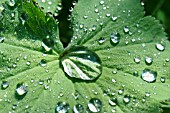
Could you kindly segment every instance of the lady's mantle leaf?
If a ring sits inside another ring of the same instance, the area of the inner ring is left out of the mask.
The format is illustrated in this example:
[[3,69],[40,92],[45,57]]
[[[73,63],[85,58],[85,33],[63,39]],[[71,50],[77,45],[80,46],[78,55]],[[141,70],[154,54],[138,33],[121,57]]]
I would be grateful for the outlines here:
[[107,104],[103,106],[103,112],[105,111],[109,112],[113,111],[124,112],[139,112],[142,110],[145,112],[160,112],[160,102],[170,98],[169,94],[170,92],[169,88],[170,82],[169,72],[170,68],[169,60],[170,58],[170,44],[167,40],[164,30],[157,20],[152,17],[144,17],[143,8],[138,0],[116,0],[112,1],[108,0],[80,0],[74,10],[72,14],[72,24],[74,32],[73,36],[72,41],[69,46],[75,45],[81,45],[85,46],[94,51],[98,54],[101,59],[103,67],[103,73],[96,82],[96,83],[103,92],[103,95],[106,95],[109,99]]

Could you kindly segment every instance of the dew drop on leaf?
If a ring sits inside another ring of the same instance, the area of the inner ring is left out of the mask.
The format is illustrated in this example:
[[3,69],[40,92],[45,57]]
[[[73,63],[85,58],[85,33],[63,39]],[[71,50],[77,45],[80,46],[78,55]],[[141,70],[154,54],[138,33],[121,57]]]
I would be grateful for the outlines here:
[[5,37],[0,37],[0,43],[3,43],[5,39]]
[[67,113],[69,110],[70,109],[69,104],[68,104],[64,102],[58,102],[56,108],[55,109],[55,113]]
[[118,17],[114,16],[112,16],[112,20],[115,22],[116,21]]
[[151,65],[153,61],[154,60],[150,57],[146,57],[145,59],[145,63],[148,65]]
[[41,65],[39,66],[45,67],[47,62],[45,61],[47,60],[42,59],[39,64]]
[[8,88],[9,85],[8,81],[2,81],[1,88],[1,89],[5,89]]
[[109,99],[109,104],[112,106],[116,106],[117,100],[116,98],[111,98],[113,99]]
[[113,45],[117,45],[119,43],[120,39],[120,34],[118,33],[111,33],[110,38],[111,44]]
[[100,44],[100,45],[104,43],[106,40],[104,37],[100,37],[98,40],[98,44]]
[[125,92],[124,91],[123,89],[119,89],[118,92],[119,95],[121,95]]
[[87,47],[79,46],[75,46],[66,50],[65,51],[60,57],[61,57],[61,63],[63,67],[65,73],[70,77],[77,78],[83,80],[93,80],[97,78],[101,75],[102,71],[102,66],[101,61],[98,55],[92,51],[86,48]]
[[136,57],[135,56],[134,61],[135,63],[139,64],[140,62],[140,58]]
[[27,66],[30,66],[31,64],[30,60],[29,62],[28,60],[26,63]]
[[125,95],[123,99],[124,103],[127,104],[130,102],[130,96],[129,95]]
[[15,104],[13,104],[12,109],[12,110],[16,110],[17,109],[17,105]]
[[74,113],[83,113],[84,112],[84,108],[83,105],[79,104],[78,104],[74,106],[73,109]]
[[127,33],[129,32],[129,29],[126,25],[124,28],[124,32]]
[[9,6],[14,6],[15,4],[15,0],[9,0],[9,4],[8,2]]
[[22,13],[24,14],[21,14],[20,20],[23,25],[24,25],[27,20],[28,20],[28,15],[26,13]]
[[154,46],[160,51],[164,51],[165,47],[161,44],[158,44],[158,43]]
[[165,79],[166,81],[165,77],[161,77],[160,80],[162,83],[165,83]]
[[149,69],[144,69],[141,76],[142,80],[143,80],[147,82],[151,83],[156,81],[157,74],[158,73]]
[[88,107],[91,112],[96,113],[101,111],[102,107],[102,103],[99,99],[93,98],[88,102]]
[[19,83],[18,85],[17,83],[16,91],[17,95],[21,96],[25,95],[28,91],[28,86],[24,83]]
[[45,52],[50,52],[51,51],[54,44],[54,41],[52,40],[48,37],[43,39],[41,44],[43,49],[44,49]]

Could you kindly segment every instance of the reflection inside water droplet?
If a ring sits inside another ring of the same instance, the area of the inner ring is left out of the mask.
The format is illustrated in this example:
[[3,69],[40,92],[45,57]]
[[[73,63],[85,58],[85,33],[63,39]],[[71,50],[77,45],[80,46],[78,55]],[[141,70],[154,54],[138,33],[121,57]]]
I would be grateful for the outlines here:
[[88,107],[90,111],[96,113],[101,111],[102,107],[102,103],[99,99],[93,98],[88,102]]
[[61,63],[64,69],[64,71],[67,75],[71,77],[80,79],[85,80],[93,80],[97,78],[101,75],[102,71],[102,66],[101,61],[98,55],[92,51],[86,48],[87,47],[79,46],[75,46],[66,50],[65,51],[61,56]]
[[151,83],[156,81],[157,73],[157,72],[147,69],[144,69],[141,76],[142,80],[146,81],[147,82]]
[[78,104],[74,106],[73,109],[74,113],[83,113],[84,112],[84,108],[83,105],[79,104]]
[[67,113],[69,110],[70,109],[69,104],[68,104],[64,102],[58,102],[55,110],[55,113]]

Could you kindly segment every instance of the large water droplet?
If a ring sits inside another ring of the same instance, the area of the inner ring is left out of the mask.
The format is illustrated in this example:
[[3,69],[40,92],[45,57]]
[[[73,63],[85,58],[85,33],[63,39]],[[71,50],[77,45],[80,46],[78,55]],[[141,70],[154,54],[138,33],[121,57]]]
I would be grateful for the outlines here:
[[119,43],[120,39],[120,34],[118,33],[111,33],[110,38],[111,44],[116,45]]
[[93,98],[88,102],[88,107],[90,111],[96,113],[101,111],[102,107],[102,103],[99,99]]
[[98,55],[92,51],[86,48],[87,47],[79,46],[75,46],[66,50],[65,51],[61,56],[61,62],[64,69],[64,71],[67,75],[71,77],[80,79],[85,80],[93,80],[97,78],[101,75],[102,71],[102,66],[101,61]]
[[68,104],[64,102],[58,102],[55,110],[55,113],[67,113],[69,110],[70,109],[69,104]]
[[145,81],[151,83],[156,81],[157,74],[158,73],[149,69],[144,69],[142,73],[141,78]]
[[163,51],[165,48],[162,44],[158,44],[158,42],[155,46],[159,51]]
[[16,91],[17,95],[21,96],[25,95],[28,91],[28,86],[27,85],[23,83],[19,83],[18,85],[17,83]]
[[4,89],[8,88],[9,84],[7,81],[2,81],[1,88]]
[[74,113],[83,113],[84,112],[84,108],[83,105],[79,104],[78,104],[76,105],[75,105],[73,109]]

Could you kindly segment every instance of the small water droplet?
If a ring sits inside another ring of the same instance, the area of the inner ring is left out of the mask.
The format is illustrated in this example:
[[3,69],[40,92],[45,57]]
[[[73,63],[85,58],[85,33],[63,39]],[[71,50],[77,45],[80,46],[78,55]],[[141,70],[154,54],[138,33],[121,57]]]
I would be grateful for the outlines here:
[[97,25],[93,25],[92,28],[93,31],[95,31],[97,27],[95,26]]
[[165,79],[166,81],[165,77],[161,77],[160,80],[162,83],[165,83]]
[[141,78],[145,81],[151,83],[156,81],[157,74],[158,73],[149,69],[144,69],[142,73]]
[[5,39],[5,37],[0,37],[0,43],[3,43]]
[[145,59],[145,63],[148,65],[151,65],[153,61],[154,60],[150,57],[146,57]]
[[2,81],[1,88],[1,89],[5,89],[8,88],[9,84],[7,81]]
[[15,104],[13,104],[12,109],[12,110],[16,110],[17,109],[17,105]]
[[26,63],[27,66],[30,66],[31,64],[30,60],[29,62],[28,60]]
[[43,48],[45,52],[50,52],[51,51],[53,46],[54,46],[54,41],[52,40],[47,36],[47,38],[44,38],[42,41],[42,48]]
[[39,66],[45,67],[47,62],[45,61],[47,60],[42,59],[39,64],[41,65]]
[[102,107],[102,103],[99,99],[93,98],[88,102],[88,107],[90,111],[96,113],[101,111]]
[[160,51],[164,51],[165,47],[161,44],[158,44],[158,43],[154,46]]
[[115,22],[116,21],[118,17],[114,16],[112,16],[112,20]]
[[22,13],[20,19],[22,24],[24,25],[25,23],[28,19],[28,15],[26,13]]
[[132,73],[134,74],[133,75],[136,77],[140,76],[139,75],[137,71],[136,71]]
[[69,110],[70,109],[69,104],[68,104],[64,102],[58,102],[56,108],[55,109],[55,113],[67,113]]
[[104,37],[100,37],[98,40],[98,42],[100,45],[104,43],[106,40]]
[[145,96],[148,97],[150,97],[150,93],[148,92],[146,92]]
[[102,5],[105,3],[103,2],[105,1],[101,0],[100,3]]
[[118,33],[111,33],[110,38],[111,44],[113,45],[117,45],[119,43],[120,39],[120,34]]
[[134,61],[135,63],[139,64],[140,62],[140,58],[136,57],[135,56]]
[[9,6],[11,6],[11,7],[15,5],[15,0],[10,0],[9,2]]
[[97,54],[90,50],[85,47],[81,46],[75,46],[66,50],[65,51],[60,57],[61,57],[61,61],[64,71],[67,75],[71,77],[76,78],[83,80],[93,80],[97,78],[101,75],[102,71],[102,68],[101,61]]
[[125,92],[124,91],[123,89],[119,89],[118,92],[119,95],[121,95]]
[[127,33],[129,32],[129,29],[126,25],[124,28],[124,32]]
[[130,102],[130,95],[125,95],[123,99],[124,103],[127,104]]
[[28,91],[28,86],[27,85],[23,83],[19,83],[18,85],[17,83],[16,92],[18,96],[22,96],[25,95]]
[[89,17],[86,15],[85,14],[84,19],[87,19]]
[[73,109],[74,113],[83,113],[84,112],[84,108],[83,105],[79,104],[78,104],[74,106]]
[[109,99],[109,104],[112,106],[116,106],[117,100],[116,98],[111,98],[113,99]]

